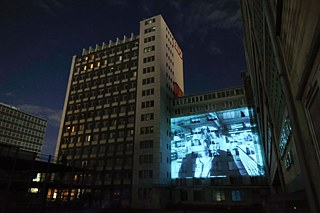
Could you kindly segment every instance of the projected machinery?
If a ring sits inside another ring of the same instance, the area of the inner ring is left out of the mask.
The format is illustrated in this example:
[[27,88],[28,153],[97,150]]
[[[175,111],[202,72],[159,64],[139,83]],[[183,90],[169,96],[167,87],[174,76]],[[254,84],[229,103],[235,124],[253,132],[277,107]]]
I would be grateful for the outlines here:
[[248,108],[239,108],[235,109],[209,113],[175,118],[171,119],[173,137],[171,143],[171,170],[172,178],[190,178],[195,177],[202,178],[236,176],[259,176],[264,175],[263,161],[261,153],[260,143],[256,134],[252,130]]

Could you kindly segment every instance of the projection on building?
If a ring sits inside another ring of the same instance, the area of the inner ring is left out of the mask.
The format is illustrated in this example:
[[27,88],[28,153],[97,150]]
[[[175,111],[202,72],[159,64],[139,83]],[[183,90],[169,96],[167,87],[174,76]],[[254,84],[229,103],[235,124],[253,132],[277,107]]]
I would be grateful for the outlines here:
[[250,120],[248,108],[238,108],[235,109],[196,115],[175,118],[171,119],[172,134],[171,149],[171,170],[172,178],[190,178],[195,177],[202,178],[236,176],[259,176],[264,175],[263,161],[261,147],[257,134],[252,131],[252,127]]

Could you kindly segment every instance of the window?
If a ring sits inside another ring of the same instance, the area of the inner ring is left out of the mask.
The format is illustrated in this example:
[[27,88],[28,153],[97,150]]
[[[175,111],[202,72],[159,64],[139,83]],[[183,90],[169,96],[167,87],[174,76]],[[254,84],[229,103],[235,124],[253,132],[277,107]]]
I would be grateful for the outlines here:
[[154,101],[153,100],[151,101],[146,101],[141,103],[141,108],[149,108],[154,106]]
[[154,72],[155,71],[155,67],[154,66],[150,66],[150,67],[143,68],[143,74],[150,73],[150,72]]
[[139,178],[144,179],[148,178],[152,178],[153,176],[153,171],[151,170],[140,170],[139,173]]
[[140,155],[139,158],[139,163],[152,163],[153,161],[153,155],[151,154],[148,154],[144,155]]
[[232,201],[241,201],[241,192],[239,191],[232,191]]
[[146,63],[151,62],[155,60],[155,56],[151,56],[143,58],[143,63]]
[[154,89],[153,88],[151,89],[143,90],[142,92],[142,96],[147,96],[155,94],[154,93]]
[[152,78],[146,78],[142,80],[142,84],[144,85],[154,83],[154,77],[150,77]]
[[145,29],[144,33],[146,34],[152,32],[154,32],[156,28],[155,27],[154,25],[153,27],[147,28]]
[[144,53],[150,52],[155,50],[155,46],[153,46],[155,45],[144,48]]
[[148,126],[146,127],[141,127],[140,130],[140,134],[148,134],[153,133],[154,129],[154,127],[152,126]]
[[145,21],[145,25],[147,25],[155,22],[155,19],[152,19]]
[[141,121],[146,121],[155,119],[154,118],[154,113],[148,113],[146,114],[142,114],[141,117]]
[[140,149],[144,149],[153,148],[153,140],[142,140],[144,141],[140,141]]
[[147,43],[155,40],[155,36],[152,36],[144,38],[144,43]]
[[213,200],[219,202],[225,201],[225,195],[223,191],[213,191],[212,196]]

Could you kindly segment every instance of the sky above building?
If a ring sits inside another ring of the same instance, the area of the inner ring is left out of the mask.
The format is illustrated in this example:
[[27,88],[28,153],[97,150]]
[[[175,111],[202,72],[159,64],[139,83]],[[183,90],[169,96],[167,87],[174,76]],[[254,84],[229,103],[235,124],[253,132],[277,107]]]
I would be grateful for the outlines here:
[[239,0],[92,0],[88,1],[80,0],[30,0],[26,1],[16,0],[3,0],[0,9],[0,102],[15,106],[28,113],[39,116],[48,120],[45,141],[42,154],[53,154],[55,148],[71,63],[72,56],[81,54],[83,48],[94,47],[110,40],[114,40],[118,37],[122,39],[124,35],[128,36],[132,33],[139,34],[139,21],[161,13],[183,52],[184,60],[184,82],[186,95],[241,85],[242,81],[240,72],[246,70],[243,42],[243,35]]

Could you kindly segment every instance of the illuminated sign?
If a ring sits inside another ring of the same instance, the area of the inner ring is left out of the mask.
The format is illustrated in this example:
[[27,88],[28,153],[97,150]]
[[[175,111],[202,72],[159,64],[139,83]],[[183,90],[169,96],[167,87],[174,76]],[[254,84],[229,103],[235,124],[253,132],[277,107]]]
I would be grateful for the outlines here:
[[181,59],[183,59],[183,55],[182,51],[179,46],[175,39],[173,38],[172,37],[173,46],[176,50],[178,55],[179,55]]
[[238,176],[259,176],[264,175],[262,152],[258,135],[252,131],[248,108],[244,107],[235,109],[196,115],[173,118],[171,120],[171,129],[172,133],[171,144],[171,170],[172,178],[191,178],[195,177],[200,178]]

